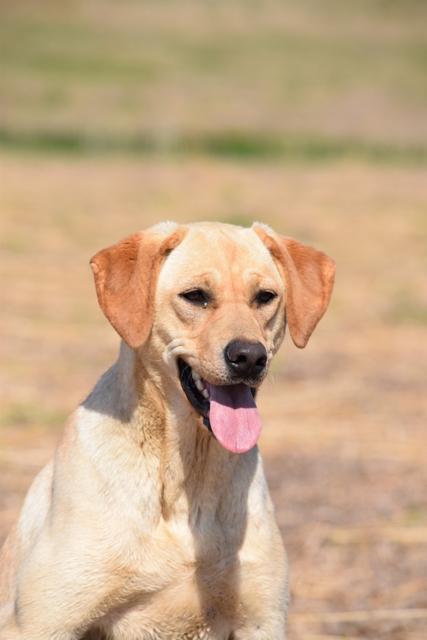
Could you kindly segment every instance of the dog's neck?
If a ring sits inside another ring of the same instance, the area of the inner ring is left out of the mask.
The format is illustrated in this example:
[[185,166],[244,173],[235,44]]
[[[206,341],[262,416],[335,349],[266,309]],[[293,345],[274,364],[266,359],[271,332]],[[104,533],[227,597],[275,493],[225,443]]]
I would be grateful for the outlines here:
[[[225,450],[202,423],[202,419],[189,404],[178,385],[165,371],[161,362],[156,365],[155,359],[145,357],[144,351],[134,351],[122,343],[118,360],[101,379],[91,395],[84,404],[88,408],[109,415],[121,425],[121,433],[128,443],[133,441],[135,445],[132,449],[136,456],[144,456],[144,452],[149,453],[149,459],[158,461],[156,471],[162,486],[162,513],[164,520],[173,517],[197,518],[200,511],[206,509],[205,505],[209,503],[213,518],[231,483],[235,484],[243,467],[250,466],[254,473],[259,462],[257,447],[245,454],[234,454]],[[206,500],[205,492],[209,493],[210,499]]]

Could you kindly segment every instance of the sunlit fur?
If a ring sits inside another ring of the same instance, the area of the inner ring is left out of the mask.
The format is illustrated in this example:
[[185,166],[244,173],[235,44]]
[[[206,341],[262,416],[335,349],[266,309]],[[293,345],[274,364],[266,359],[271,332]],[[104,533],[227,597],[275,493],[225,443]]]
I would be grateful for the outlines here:
[[[257,446],[244,454],[234,454],[224,449],[202,423],[202,418],[188,402],[179,381],[177,360],[180,356],[204,378],[215,385],[231,383],[223,355],[226,344],[236,338],[262,342],[268,352],[268,365],[285,335],[286,286],[283,272],[256,230],[209,223],[190,225],[183,230],[174,223],[164,223],[94,256],[96,278],[103,278],[100,301],[106,314],[118,319],[123,338],[118,359],[66,424],[54,459],[33,482],[19,519],[0,555],[0,639],[5,640],[93,640],[100,637],[117,640],[284,640],[288,593],[286,561]],[[115,308],[114,290],[102,270],[112,256],[120,263],[122,247],[144,274],[144,242],[149,243],[152,256],[156,246],[178,232],[177,241],[165,253],[154,291],[153,317],[138,317],[134,307]],[[196,306],[178,295],[188,286],[203,287],[210,295],[207,307]],[[135,349],[125,343],[130,328],[133,342],[140,336],[132,323],[144,322],[146,341]],[[277,295],[270,304],[258,305],[255,300],[259,288],[273,290]]]

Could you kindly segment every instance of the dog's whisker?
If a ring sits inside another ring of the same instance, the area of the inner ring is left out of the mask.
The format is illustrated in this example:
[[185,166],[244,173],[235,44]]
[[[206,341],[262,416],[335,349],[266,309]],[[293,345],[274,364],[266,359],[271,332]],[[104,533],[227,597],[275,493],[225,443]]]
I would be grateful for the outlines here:
[[185,364],[180,371],[180,382],[182,383],[184,379],[184,377],[188,375],[188,373],[189,369],[191,373],[191,369],[190,365],[189,365],[185,363]]

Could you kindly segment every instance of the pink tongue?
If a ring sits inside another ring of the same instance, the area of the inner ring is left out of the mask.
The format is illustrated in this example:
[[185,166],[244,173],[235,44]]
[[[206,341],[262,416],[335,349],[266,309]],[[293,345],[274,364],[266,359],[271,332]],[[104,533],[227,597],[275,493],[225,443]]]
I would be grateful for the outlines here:
[[223,447],[234,453],[242,453],[247,451],[255,445],[259,437],[262,426],[257,408],[249,386],[242,384],[227,386],[218,386],[211,384],[210,389],[211,396],[209,417],[212,430],[214,434]]

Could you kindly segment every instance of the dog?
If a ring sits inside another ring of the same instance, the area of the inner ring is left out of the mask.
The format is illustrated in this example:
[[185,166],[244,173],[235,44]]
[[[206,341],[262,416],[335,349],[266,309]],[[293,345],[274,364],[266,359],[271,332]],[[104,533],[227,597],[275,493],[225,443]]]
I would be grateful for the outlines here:
[[328,306],[333,286],[335,266],[328,256],[295,240],[281,236],[261,223],[248,228],[218,223],[180,225],[168,221],[134,234],[95,255],[91,260],[100,307],[122,340],[118,359],[66,423],[53,461],[40,472],[31,486],[18,521],[6,541],[0,556],[0,639],[13,640],[284,640],[289,597],[287,564],[257,445],[261,424],[254,397],[288,328],[294,343],[302,349]]

